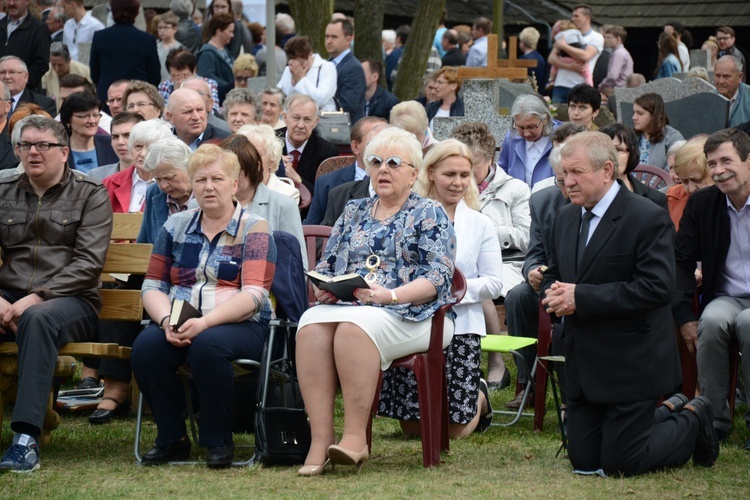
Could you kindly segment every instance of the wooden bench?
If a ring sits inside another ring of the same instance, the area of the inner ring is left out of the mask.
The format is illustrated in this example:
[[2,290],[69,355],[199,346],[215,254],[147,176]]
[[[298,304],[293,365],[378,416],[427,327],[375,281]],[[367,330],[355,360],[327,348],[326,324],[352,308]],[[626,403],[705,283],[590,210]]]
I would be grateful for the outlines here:
[[[114,214],[112,240],[108,249],[102,276],[102,282],[113,282],[112,274],[145,274],[152,250],[152,244],[134,244],[142,222],[142,213]],[[55,373],[55,377],[68,377],[74,374],[76,367],[76,358],[87,357],[129,359],[131,348],[109,343],[87,342],[65,344],[59,351]],[[99,316],[100,320],[141,321],[143,317],[143,306],[139,290],[111,289],[100,289],[103,306]],[[0,343],[0,439],[3,419],[3,410],[6,404],[15,400],[17,387],[18,353],[17,345],[12,342]],[[53,395],[51,392],[40,439],[42,444],[49,444],[50,432],[60,425],[60,415],[52,408]]]

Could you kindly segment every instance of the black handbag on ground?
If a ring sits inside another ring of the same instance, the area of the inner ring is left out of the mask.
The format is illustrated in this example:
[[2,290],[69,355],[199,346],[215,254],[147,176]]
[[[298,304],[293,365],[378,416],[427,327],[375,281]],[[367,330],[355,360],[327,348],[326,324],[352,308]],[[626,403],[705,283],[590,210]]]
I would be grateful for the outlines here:
[[[263,464],[276,465],[286,465],[303,464],[311,446],[311,433],[309,423],[305,412],[302,407],[295,373],[291,367],[292,374],[290,382],[280,387],[287,392],[272,406],[267,405],[267,391],[260,395],[257,409],[255,415],[255,460]],[[281,401],[292,401],[292,406],[281,404]]]

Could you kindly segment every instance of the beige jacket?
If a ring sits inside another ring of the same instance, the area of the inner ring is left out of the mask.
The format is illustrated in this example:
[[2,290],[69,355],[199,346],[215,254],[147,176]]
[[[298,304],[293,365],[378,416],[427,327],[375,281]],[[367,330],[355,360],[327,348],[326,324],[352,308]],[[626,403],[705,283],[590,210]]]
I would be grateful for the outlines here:
[[[60,93],[60,82],[57,74],[50,65],[48,72],[43,75],[41,82],[42,87],[45,91],[47,96],[54,100],[59,111],[61,106]],[[91,82],[90,70],[88,65],[81,63],[77,61],[71,60],[70,65],[70,74],[73,74],[82,76]]]

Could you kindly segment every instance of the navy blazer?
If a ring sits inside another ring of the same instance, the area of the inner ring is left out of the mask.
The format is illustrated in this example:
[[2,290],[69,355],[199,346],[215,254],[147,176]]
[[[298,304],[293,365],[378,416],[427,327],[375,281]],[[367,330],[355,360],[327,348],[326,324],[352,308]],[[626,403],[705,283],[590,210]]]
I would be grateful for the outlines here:
[[161,67],[156,46],[156,39],[151,35],[139,30],[131,24],[123,24],[117,23],[110,27],[95,32],[93,37],[90,54],[90,67],[92,81],[97,84],[97,94],[102,102],[106,102],[108,89],[112,82],[122,79],[137,80],[145,81],[155,86],[159,85],[161,78]]
[[337,86],[335,97],[340,107],[350,114],[350,120],[352,125],[365,116],[364,104],[365,100],[365,92],[366,88],[364,71],[358,59],[350,52],[336,65],[337,77]]
[[561,208],[554,226],[549,269],[544,275],[542,289],[546,291],[556,280],[575,284],[575,312],[565,317],[564,325],[567,390],[569,399],[585,397],[590,402],[605,404],[653,400],[672,392],[681,382],[679,358],[671,311],[671,304],[675,286],[674,227],[667,212],[648,199],[630,192],[620,183],[620,190],[594,230],[584,251],[580,266],[576,265],[578,237],[582,210],[580,206],[571,204]]
[[[111,143],[111,136],[109,135],[98,134],[94,136],[94,142],[97,158],[97,162],[98,166],[103,166],[119,162],[119,159],[113,149]],[[75,169],[75,165],[73,162],[73,155],[69,153],[68,160],[68,165],[71,169]]]
[[327,201],[329,192],[334,188],[342,184],[355,180],[356,166],[353,164],[323,175],[315,181],[314,194],[308,213],[303,223],[307,225],[316,225],[320,224],[325,215]]
[[166,202],[167,198],[167,194],[162,191],[155,182],[148,187],[146,195],[146,199],[141,227],[136,241],[139,243],[154,243],[160,229],[169,217],[169,210]]
[[[450,112],[450,116],[464,116],[464,103],[461,98],[457,97],[456,101],[451,105]],[[426,109],[428,120],[429,121],[433,119],[437,113],[439,109],[442,104],[442,99],[428,104]]]
[[367,109],[367,116],[372,116],[381,117],[389,121],[391,109],[401,101],[394,95],[378,85],[369,103],[369,107]]

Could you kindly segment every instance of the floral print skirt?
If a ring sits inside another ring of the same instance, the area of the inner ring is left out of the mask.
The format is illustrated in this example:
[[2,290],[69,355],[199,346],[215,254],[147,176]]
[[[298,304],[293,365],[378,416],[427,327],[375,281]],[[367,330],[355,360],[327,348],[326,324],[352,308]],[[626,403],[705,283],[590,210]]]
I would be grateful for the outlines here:
[[[450,423],[467,424],[475,417],[477,411],[479,388],[481,353],[480,335],[474,334],[454,335],[451,343],[444,351],[446,363]],[[384,372],[378,411],[378,415],[408,421],[419,421],[419,402],[416,379],[411,371],[401,368],[391,368]]]

